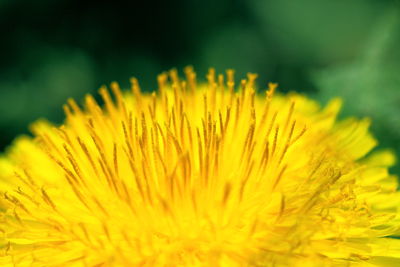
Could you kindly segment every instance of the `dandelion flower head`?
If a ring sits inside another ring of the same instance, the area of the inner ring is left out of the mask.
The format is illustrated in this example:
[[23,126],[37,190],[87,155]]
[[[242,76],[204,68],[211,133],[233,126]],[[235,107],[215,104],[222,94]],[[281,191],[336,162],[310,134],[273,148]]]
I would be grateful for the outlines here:
[[91,95],[86,96],[83,108],[71,99],[65,107],[66,119],[63,125],[57,126],[41,120],[31,127],[35,137],[19,137],[0,161],[0,266],[342,266],[400,265],[400,241],[392,237],[399,233],[397,178],[388,174],[388,167],[394,163],[394,156],[388,151],[369,153],[376,144],[368,129],[370,120],[350,118],[339,122],[336,118],[342,102],[335,98],[323,109],[314,101],[295,93],[285,95],[275,92],[276,84],[271,83],[265,91],[256,89],[256,75],[250,74],[236,85],[232,69],[223,76],[210,69],[206,83],[197,83],[195,74],[190,67],[185,69],[186,79],[180,78],[175,70],[158,77],[159,90],[152,93],[142,92],[136,79],[131,79],[132,91],[121,91],[117,83],[110,84],[112,95],[105,87],[99,90],[104,104],[99,105]]

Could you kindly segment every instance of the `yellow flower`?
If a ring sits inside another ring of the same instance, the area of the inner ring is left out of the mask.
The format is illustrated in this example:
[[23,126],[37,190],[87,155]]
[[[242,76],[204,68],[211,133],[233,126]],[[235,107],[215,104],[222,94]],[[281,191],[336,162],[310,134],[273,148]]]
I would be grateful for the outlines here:
[[268,266],[351,266],[400,265],[400,240],[389,237],[397,234],[400,224],[397,209],[400,199],[396,177],[389,175],[386,168],[395,160],[390,152],[378,152],[365,156],[377,143],[368,131],[369,120],[348,119],[337,123],[336,117],[341,102],[336,99],[322,109],[313,101],[294,93],[286,95],[274,94],[276,85],[271,83],[265,95],[256,93],[253,73],[241,82],[236,92],[232,70],[217,77],[212,69],[207,76],[208,84],[196,85],[195,73],[187,67],[185,80],[180,79],[175,71],[158,76],[159,92],[142,93],[136,80],[132,78],[132,92],[121,92],[116,82],[111,85],[113,98],[105,88],[100,89],[105,108],[101,108],[89,94],[83,110],[71,99],[65,107],[67,118],[60,128],[43,121],[33,125],[34,138],[20,136],[0,163],[0,228],[0,266]]

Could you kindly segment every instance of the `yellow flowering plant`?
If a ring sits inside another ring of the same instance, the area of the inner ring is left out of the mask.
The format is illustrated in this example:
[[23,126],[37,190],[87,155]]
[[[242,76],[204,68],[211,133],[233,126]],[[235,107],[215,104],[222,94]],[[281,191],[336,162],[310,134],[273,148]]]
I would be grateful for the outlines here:
[[158,76],[159,91],[143,94],[136,79],[132,79],[132,91],[123,92],[115,82],[111,84],[112,96],[106,88],[99,89],[105,106],[99,106],[91,95],[87,95],[83,109],[72,99],[65,105],[66,121],[59,127],[42,120],[32,126],[34,137],[19,137],[0,161],[0,266],[272,266],[400,266],[400,241],[394,238],[399,232],[399,197],[397,179],[388,173],[388,167],[394,163],[394,156],[388,151],[369,153],[377,143],[368,130],[370,120],[352,118],[341,121],[335,119],[342,103],[336,98],[323,108],[303,95],[292,93],[286,95],[276,93],[276,84],[270,83],[265,93],[257,93],[254,73],[236,85],[232,69],[218,76],[211,68],[205,84],[197,84],[195,74],[189,66],[185,71],[186,79],[181,79],[175,70]]

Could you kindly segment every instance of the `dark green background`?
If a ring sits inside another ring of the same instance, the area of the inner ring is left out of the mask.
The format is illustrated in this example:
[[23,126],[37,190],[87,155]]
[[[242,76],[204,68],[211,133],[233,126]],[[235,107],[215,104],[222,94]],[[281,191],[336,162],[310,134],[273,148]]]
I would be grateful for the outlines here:
[[239,76],[250,71],[260,73],[259,85],[264,85],[269,81],[279,82],[282,91],[296,90],[303,92],[324,103],[331,97],[340,96],[346,101],[342,115],[369,116],[373,118],[373,130],[384,148],[390,147],[400,152],[400,10],[398,1],[381,0],[204,0],[107,2],[103,1],[90,2],[58,0],[0,0],[0,152],[18,135],[28,132],[28,125],[41,116],[59,124],[63,117],[61,106],[69,96],[81,100],[85,93],[95,93],[100,86],[115,80],[127,87],[130,76],[138,77],[144,90],[156,89],[156,74],[174,67],[180,69],[189,64],[194,65],[200,77],[204,77],[208,67],[213,66],[219,71],[229,68],[235,68]]

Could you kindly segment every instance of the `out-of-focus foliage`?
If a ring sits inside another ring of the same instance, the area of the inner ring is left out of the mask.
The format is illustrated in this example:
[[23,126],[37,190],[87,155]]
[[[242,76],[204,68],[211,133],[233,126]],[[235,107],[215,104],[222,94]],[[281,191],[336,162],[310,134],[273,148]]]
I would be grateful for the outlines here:
[[22,56],[27,59],[34,57],[36,59],[34,67],[29,73],[21,73],[12,69],[5,72],[8,77],[0,81],[0,87],[2,90],[0,101],[0,121],[4,124],[8,124],[27,125],[31,118],[37,118],[46,114],[46,117],[51,120],[58,120],[61,115],[59,111],[60,107],[59,103],[63,102],[70,96],[81,96],[89,86],[93,86],[93,75],[92,62],[83,54],[78,51],[65,51],[61,52],[50,48],[41,48],[43,51],[34,51],[40,55],[28,54]]
[[346,60],[355,56],[370,32],[370,28],[375,24],[376,19],[380,17],[382,9],[385,7],[385,1],[357,0],[348,1],[344,0],[328,1],[330,0],[310,0],[292,1],[288,0],[274,1],[252,0],[252,9],[258,22],[262,25],[262,30],[266,37],[276,39],[275,44],[280,46],[274,48],[283,53],[285,58],[289,62],[298,62],[301,64],[329,64],[341,60]]
[[373,118],[373,129],[377,136],[382,146],[396,149],[400,156],[400,33],[400,20],[399,11],[391,9],[384,13],[374,26],[369,39],[357,60],[350,62],[331,66],[322,70],[318,70],[314,72],[314,76],[317,86],[320,90],[317,97],[325,101],[333,97],[338,96],[342,97],[345,102],[343,113],[345,115],[367,116]]
[[102,85],[117,80],[124,88],[129,86],[129,77],[136,76],[145,90],[154,90],[157,84],[154,77],[160,72],[174,67],[181,68],[189,64],[194,65],[201,79],[212,65],[219,71],[234,67],[239,78],[249,72],[259,73],[261,87],[270,81],[279,82],[281,91],[297,90],[313,96],[324,101],[334,95],[345,98],[345,115],[370,116],[374,118],[373,129],[384,147],[393,147],[400,151],[400,128],[398,118],[400,103],[400,47],[399,0],[298,0],[211,0],[139,1],[96,1],[60,0],[56,1],[0,0],[0,150],[4,149],[16,135],[27,132],[27,125],[41,116],[59,123],[63,117],[61,106],[69,96],[80,100],[85,93],[93,93]]

